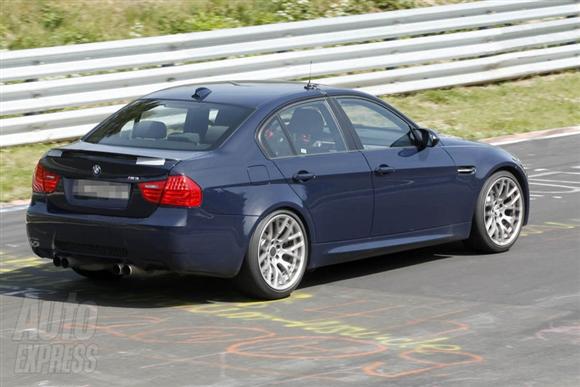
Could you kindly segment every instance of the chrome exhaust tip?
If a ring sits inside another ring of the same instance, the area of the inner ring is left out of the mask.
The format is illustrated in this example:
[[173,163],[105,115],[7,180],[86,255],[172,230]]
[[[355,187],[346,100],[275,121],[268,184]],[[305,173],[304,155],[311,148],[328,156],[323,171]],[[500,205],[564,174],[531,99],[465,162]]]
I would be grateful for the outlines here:
[[134,270],[132,266],[130,265],[123,265],[122,269],[121,271],[122,275],[126,276],[130,276],[133,274]]
[[115,275],[127,277],[132,276],[143,274],[144,272],[143,270],[133,265],[129,264],[115,264],[113,267],[112,271]]
[[123,267],[124,266],[120,264],[117,264],[113,265],[112,271],[114,275],[122,275]]

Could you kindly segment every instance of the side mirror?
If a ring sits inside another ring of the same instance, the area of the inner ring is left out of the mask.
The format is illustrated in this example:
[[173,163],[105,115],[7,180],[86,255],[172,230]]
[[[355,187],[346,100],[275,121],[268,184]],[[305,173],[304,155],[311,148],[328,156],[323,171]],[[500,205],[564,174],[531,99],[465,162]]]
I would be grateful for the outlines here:
[[439,142],[439,138],[433,130],[425,128],[416,128],[414,132],[416,139],[416,145],[420,151],[428,147],[432,147],[436,146]]

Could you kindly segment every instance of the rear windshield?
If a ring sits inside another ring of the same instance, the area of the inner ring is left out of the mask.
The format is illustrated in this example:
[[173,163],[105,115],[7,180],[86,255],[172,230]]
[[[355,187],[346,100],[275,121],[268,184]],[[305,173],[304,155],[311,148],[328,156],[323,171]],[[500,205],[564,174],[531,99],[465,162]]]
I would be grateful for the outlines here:
[[99,144],[173,150],[185,150],[200,151],[213,149],[221,144],[251,113],[251,109],[228,105],[189,101],[149,100],[138,100],[124,108],[109,118],[93,131],[86,135],[83,141]]

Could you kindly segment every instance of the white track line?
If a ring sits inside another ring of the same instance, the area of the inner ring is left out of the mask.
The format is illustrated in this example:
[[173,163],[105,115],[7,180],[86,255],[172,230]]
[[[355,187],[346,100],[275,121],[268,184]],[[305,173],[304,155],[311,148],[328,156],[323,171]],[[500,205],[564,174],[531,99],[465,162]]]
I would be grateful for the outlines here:
[[4,213],[8,213],[13,212],[24,210],[28,207],[28,204],[24,204],[26,205],[19,205],[11,206],[3,208],[0,208],[0,214]]
[[[560,133],[541,137],[529,138],[525,138],[502,140],[491,142],[489,144],[498,146],[501,145],[506,145],[524,142],[541,140],[550,139],[569,136],[576,135],[580,134],[580,128],[572,132]],[[529,132],[532,133],[534,132]]]
[[563,184],[580,184],[580,181],[571,181],[557,180],[545,179],[532,178],[528,179],[531,181],[538,182],[550,183]]

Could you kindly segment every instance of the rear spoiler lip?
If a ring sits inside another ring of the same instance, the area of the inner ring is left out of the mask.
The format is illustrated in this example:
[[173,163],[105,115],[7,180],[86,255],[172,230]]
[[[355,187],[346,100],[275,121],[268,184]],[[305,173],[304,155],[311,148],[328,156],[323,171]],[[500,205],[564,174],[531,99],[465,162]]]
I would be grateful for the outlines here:
[[139,157],[138,157],[137,156],[136,165],[145,165],[160,166],[165,165],[166,159],[162,158]]
[[[132,156],[143,162],[147,162],[147,160],[158,160],[162,159],[168,161],[179,161],[193,159],[208,155],[212,151],[183,151],[162,149],[144,148],[117,146],[89,143],[80,140],[69,145],[53,149],[47,152],[46,156],[56,157],[60,157],[64,151],[78,151],[96,154],[101,154]],[[147,164],[150,165],[160,165],[158,164]]]

